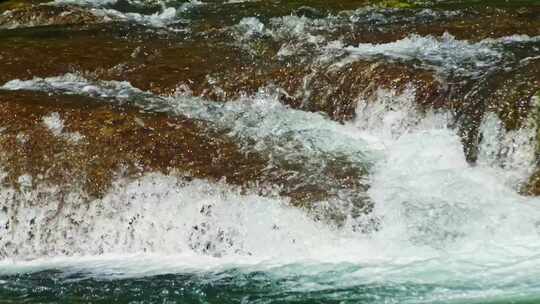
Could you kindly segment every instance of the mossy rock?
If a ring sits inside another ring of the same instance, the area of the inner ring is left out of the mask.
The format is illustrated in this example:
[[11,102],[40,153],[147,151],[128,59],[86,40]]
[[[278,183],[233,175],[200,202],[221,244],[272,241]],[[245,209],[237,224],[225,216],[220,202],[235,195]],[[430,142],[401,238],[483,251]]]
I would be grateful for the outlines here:
[[409,1],[391,0],[385,0],[378,3],[378,6],[386,8],[404,9],[413,8],[417,6],[413,3]]
[[14,9],[21,8],[28,6],[29,6],[32,4],[28,1],[12,1],[0,0],[0,13],[5,11]]
[[40,0],[0,0],[0,13],[4,12],[4,11],[23,8],[32,6],[32,5],[49,2],[50,1]]
[[411,2],[418,6],[425,7],[441,8],[446,9],[460,9],[473,7],[477,8],[488,7],[496,7],[500,8],[511,7],[523,7],[540,6],[540,1],[536,0],[511,0],[513,1],[505,0],[451,0],[447,1],[427,0],[416,0]]

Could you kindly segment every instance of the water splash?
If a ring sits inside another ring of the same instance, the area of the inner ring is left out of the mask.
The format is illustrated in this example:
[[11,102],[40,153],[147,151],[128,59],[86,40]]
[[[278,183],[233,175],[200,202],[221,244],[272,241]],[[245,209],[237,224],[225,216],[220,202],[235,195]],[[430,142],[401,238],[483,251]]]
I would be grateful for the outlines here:
[[[286,200],[239,193],[232,187],[198,180],[187,182],[177,177],[151,174],[134,181],[119,181],[102,200],[82,205],[76,195],[65,198],[70,201],[60,211],[51,191],[50,200],[39,200],[32,191],[17,194],[11,189],[2,188],[3,201],[17,207],[3,208],[0,228],[15,216],[20,226],[0,233],[11,243],[3,246],[4,256],[41,259],[27,262],[4,260],[1,269],[5,273],[67,267],[74,267],[99,275],[133,276],[240,269],[233,282],[252,272],[263,271],[266,275],[265,282],[274,282],[293,274],[305,279],[281,287],[306,292],[324,286],[331,289],[364,290],[369,295],[381,295],[368,288],[390,288],[393,293],[386,298],[389,302],[417,303],[420,296],[427,302],[479,299],[503,299],[523,294],[538,294],[540,287],[531,278],[539,277],[540,223],[539,199],[520,196],[511,185],[512,177],[520,173],[520,166],[500,166],[500,163],[487,161],[472,168],[465,159],[461,142],[455,131],[447,127],[447,112],[417,111],[414,105],[414,91],[412,87],[399,94],[393,91],[378,90],[375,100],[360,102],[356,121],[342,126],[317,114],[296,111],[283,106],[263,92],[259,95],[223,104],[212,103],[190,97],[160,97],[135,89],[125,82],[91,82],[77,75],[65,75],[61,77],[7,82],[2,89],[28,89],[90,95],[111,102],[133,103],[147,110],[167,111],[209,121],[229,130],[242,142],[254,138],[262,147],[285,151],[284,155],[301,156],[315,164],[321,161],[321,154],[345,154],[353,162],[366,163],[366,155],[378,155],[372,159],[369,196],[375,204],[373,215],[380,220],[380,229],[369,234],[359,233],[347,225],[337,228],[315,222],[300,211],[289,207]],[[486,134],[500,128],[488,117],[482,128]],[[531,142],[518,142],[521,151],[527,151]],[[409,286],[410,290],[398,292],[391,286]],[[109,254],[97,258],[77,255]],[[300,143],[303,148],[287,146],[291,142]],[[66,260],[60,255],[76,255]]]
[[[158,28],[167,28],[172,30],[172,26],[180,23],[184,23],[185,21],[178,17],[178,11],[173,7],[167,7],[158,12],[148,15],[137,13],[125,13],[112,9],[92,9],[91,12],[97,16],[105,18],[106,20],[121,21],[127,21],[136,23],[147,26]],[[183,29],[174,29],[175,31],[180,31]]]
[[93,14],[107,21],[120,21],[136,23],[149,27],[169,30],[177,32],[186,30],[185,25],[189,22],[182,16],[196,7],[203,4],[203,2],[197,1],[187,1],[178,6],[172,6],[171,3],[162,1],[144,1],[132,0],[127,3],[132,7],[137,8],[139,7],[145,9],[151,8],[156,12],[150,13],[142,13],[134,11],[127,11],[114,8],[119,1],[115,0],[55,0],[45,5],[64,6],[68,5],[86,8]]
[[535,157],[536,127],[533,119],[530,123],[519,129],[510,131],[506,131],[500,119],[493,113],[487,113],[484,118],[480,127],[480,131],[482,138],[479,147],[479,151],[478,164],[504,168],[508,185],[515,189],[519,189],[519,186],[526,182],[533,172],[536,159]]
[[403,39],[394,42],[377,44],[367,43],[362,43],[357,46],[344,46],[338,42],[332,42],[325,48],[329,51],[335,52],[341,49],[345,51],[347,56],[336,64],[343,65],[356,60],[382,57],[395,60],[414,61],[419,61],[423,67],[432,69],[444,76],[461,76],[478,77],[493,69],[498,65],[509,59],[501,46],[523,43],[535,43],[540,41],[540,37],[530,37],[526,35],[513,35],[495,39],[491,38],[485,39],[478,42],[472,42],[457,39],[449,33],[445,33],[441,37],[412,35]]
[[[186,181],[179,177],[149,174],[134,181],[119,179],[104,198],[88,202],[82,193],[70,193],[63,196],[56,188],[43,186],[33,191],[29,189],[18,194],[13,189],[3,188],[0,222],[1,248],[0,254],[3,259],[32,259],[46,257],[115,254],[180,254],[215,257],[254,256],[259,261],[292,254],[302,258],[310,252],[309,245],[325,234],[329,241],[334,237],[329,228],[314,222],[302,211],[288,206],[287,202],[253,195],[241,194],[240,190],[221,184],[214,184],[200,180]],[[276,242],[280,242],[282,246],[270,250]]]
[[133,87],[127,82],[109,81],[92,82],[77,74],[67,74],[62,76],[45,78],[35,78],[31,80],[11,80],[0,88],[7,90],[30,90],[59,92],[67,94],[80,94],[105,99],[114,99],[111,101],[133,104],[149,111],[169,112],[195,119],[205,120],[222,129],[228,130],[232,136],[239,138],[241,143],[251,140],[255,142],[255,149],[261,152],[271,150],[277,155],[291,159],[297,158],[307,162],[312,158],[319,160],[328,155],[338,158],[343,155],[356,164],[368,165],[378,156],[370,154],[366,143],[356,134],[351,126],[337,123],[320,114],[291,109],[279,102],[279,95],[270,90],[262,89],[257,95],[225,103],[216,103],[189,96],[177,96],[169,97],[157,96]]

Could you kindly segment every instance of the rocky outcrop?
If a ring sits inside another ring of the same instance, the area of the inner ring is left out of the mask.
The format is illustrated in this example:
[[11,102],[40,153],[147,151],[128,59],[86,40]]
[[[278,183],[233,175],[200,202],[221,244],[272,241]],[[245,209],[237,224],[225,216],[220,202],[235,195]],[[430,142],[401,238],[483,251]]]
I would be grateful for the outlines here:
[[[480,123],[486,112],[495,112],[502,121],[506,130],[520,129],[531,112],[530,98],[539,86],[540,61],[518,45],[510,57],[474,75],[461,75],[453,71],[445,73],[417,58],[388,57],[381,53],[348,59],[344,49],[360,45],[394,42],[415,34],[434,39],[427,42],[441,43],[443,48],[465,48],[465,53],[474,51],[476,41],[518,34],[533,36],[540,35],[540,7],[521,1],[504,4],[479,1],[477,10],[460,1],[446,3],[422,1],[353,1],[252,1],[226,4],[214,2],[177,14],[178,19],[187,19],[185,31],[164,27],[152,28],[129,19],[104,21],[84,7],[37,5],[13,5],[0,16],[0,27],[28,27],[12,30],[0,30],[0,83],[15,79],[52,76],[75,72],[95,79],[128,81],[135,87],[160,95],[180,94],[199,96],[218,102],[224,102],[255,93],[262,88],[270,86],[281,92],[281,101],[294,108],[315,112],[323,112],[333,119],[341,122],[353,119],[358,102],[373,102],[378,89],[389,89],[399,93],[408,88],[414,89],[417,110],[441,109],[453,114],[453,126],[459,130],[468,160],[474,164],[478,152]],[[274,172],[264,171],[269,155],[244,156],[233,140],[219,133],[205,133],[212,128],[186,119],[140,113],[133,109],[99,105],[88,109],[68,103],[69,113],[52,101],[36,107],[38,96],[9,94],[5,98],[17,101],[2,104],[5,117],[11,117],[11,113],[33,117],[24,120],[28,125],[7,119],[13,130],[19,128],[39,139],[44,138],[59,143],[67,139],[54,137],[39,122],[51,111],[65,118],[66,129],[92,141],[91,145],[68,143],[69,155],[80,155],[80,159],[98,159],[98,169],[94,170],[77,160],[29,158],[25,166],[15,165],[11,177],[12,184],[27,169],[36,178],[56,162],[64,164],[68,173],[51,171],[51,181],[84,170],[88,180],[82,187],[98,196],[110,182],[109,176],[124,165],[131,174],[154,170],[167,172],[171,168],[200,177],[216,178],[225,177],[232,183],[242,185],[252,182],[266,182],[284,186],[282,193],[302,204],[331,196],[324,188],[336,189],[341,182],[347,188],[365,190],[365,183],[352,181],[354,177],[366,175],[337,161],[324,172],[328,182],[324,185],[303,185],[302,177],[312,174],[299,164],[284,164]],[[205,164],[215,158],[198,156],[227,146],[226,159],[217,160],[220,165],[209,167]],[[250,21],[256,30],[239,28],[244,17],[259,17]],[[50,146],[36,144],[44,155],[56,155]],[[191,143],[197,153],[181,156],[173,151],[189,149]],[[4,137],[9,147],[17,141],[17,133]],[[138,145],[137,138],[148,133],[149,142]],[[296,180],[284,179],[288,171],[298,172]],[[167,147],[167,141],[185,142],[176,148]],[[119,154],[118,159],[100,160],[110,154]],[[171,129],[168,124],[179,124],[181,129]],[[445,34],[453,39],[438,41]],[[146,14],[156,13],[153,6]],[[57,99],[61,97],[48,96],[44,99]],[[292,54],[283,54],[288,47]],[[134,137],[121,138],[124,133]]]
[[471,163],[476,161],[478,150],[478,145],[480,141],[479,130],[484,115],[488,112],[496,113],[503,124],[505,131],[513,131],[527,126],[528,122],[534,115],[534,96],[536,91],[540,86],[540,59],[526,59],[514,66],[485,76],[481,81],[473,82],[463,87],[464,92],[459,92],[452,103],[452,109],[456,116],[456,122],[460,128],[467,158]]
[[527,183],[522,190],[523,193],[536,196],[540,195],[540,126],[540,91],[537,91],[533,99],[534,110],[533,114],[533,118],[535,121],[537,129],[537,136],[536,141],[537,139],[536,151],[537,167],[536,169],[529,179]]
[[[146,173],[158,172],[180,176],[185,179],[200,178],[211,180],[221,180],[244,189],[252,189],[254,185],[259,185],[261,191],[275,190],[274,195],[280,195],[290,198],[292,204],[312,211],[316,203],[334,199],[346,191],[355,194],[348,199],[360,210],[366,210],[370,203],[365,199],[366,184],[362,182],[366,173],[350,165],[346,159],[328,159],[325,166],[313,168],[306,164],[288,160],[270,161],[272,155],[239,146],[236,140],[225,134],[226,130],[217,130],[207,123],[179,116],[172,117],[162,113],[146,113],[136,108],[115,105],[98,101],[89,97],[18,91],[14,92],[0,91],[0,165],[4,173],[3,184],[18,189],[36,189],[40,186],[60,187],[60,194],[83,193],[91,199],[104,195],[114,181],[120,178],[136,178]],[[342,222],[345,217],[338,208],[313,215],[320,219]]]
[[[353,118],[358,97],[368,97],[378,88],[401,90],[408,85],[416,86],[418,103],[423,105],[444,104],[440,83],[433,72],[402,63],[390,63],[383,60],[360,60],[338,67],[328,64],[281,61],[274,57],[277,50],[256,58],[242,48],[217,41],[179,41],[172,45],[161,39],[149,39],[134,35],[128,39],[121,37],[122,27],[114,29],[104,25],[82,31],[74,31],[66,40],[54,29],[42,29],[28,32],[15,36],[5,35],[6,46],[0,49],[2,75],[0,75],[0,83],[15,79],[26,79],[64,74],[68,72],[76,72],[104,80],[124,80],[141,89],[164,95],[181,92],[218,101],[232,100],[244,95],[254,94],[261,88],[271,85],[283,90],[283,101],[293,107],[316,112],[324,112],[334,119],[345,120]],[[115,30],[119,34],[108,34]],[[43,34],[50,38],[43,39]]]
[[103,19],[88,11],[77,7],[65,7],[45,5],[19,5],[12,9],[4,11],[0,16],[0,29],[22,28],[29,27],[33,27],[53,25],[93,24],[91,23],[103,22]]
[[1,92],[0,114],[2,118],[0,140],[2,148],[2,166],[8,175],[5,181],[16,187],[20,175],[29,174],[35,184],[46,183],[78,187],[93,196],[100,196],[105,192],[116,174],[131,176],[153,171],[167,173],[176,171],[183,175],[218,180],[224,178],[230,183],[240,185],[256,180],[260,176],[266,162],[254,155],[242,153],[237,145],[224,135],[213,132],[201,122],[191,121],[181,117],[171,118],[164,114],[143,113],[136,109],[97,103],[87,98],[19,92],[13,93]]

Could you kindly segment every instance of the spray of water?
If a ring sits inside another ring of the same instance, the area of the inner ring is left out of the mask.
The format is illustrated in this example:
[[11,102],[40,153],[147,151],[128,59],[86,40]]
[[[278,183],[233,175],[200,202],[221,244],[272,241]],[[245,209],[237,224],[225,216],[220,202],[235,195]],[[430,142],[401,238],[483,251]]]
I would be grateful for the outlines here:
[[[147,110],[166,111],[208,121],[217,127],[227,129],[241,141],[253,140],[259,143],[258,149],[305,160],[317,165],[330,155],[345,155],[351,162],[370,170],[368,195],[375,205],[372,216],[379,221],[379,229],[368,234],[358,232],[346,225],[337,229],[315,221],[301,211],[290,207],[286,199],[241,193],[232,187],[200,180],[186,181],[175,175],[149,174],[137,180],[118,180],[103,199],[87,203],[83,194],[69,194],[62,209],[58,211],[57,190],[53,188],[18,192],[8,188],[0,189],[3,204],[0,212],[2,271],[8,272],[70,266],[90,268],[93,272],[132,276],[234,267],[265,270],[278,278],[288,272],[326,278],[328,264],[350,265],[331,274],[333,286],[350,287],[356,284],[440,284],[447,287],[432,292],[429,299],[496,296],[538,291],[540,286],[530,279],[540,275],[540,221],[539,199],[519,196],[515,182],[526,178],[533,159],[533,144],[527,134],[533,134],[534,129],[519,130],[517,134],[503,134],[495,117],[488,115],[482,126],[484,137],[478,165],[472,168],[465,160],[461,143],[455,131],[448,127],[447,113],[415,110],[413,87],[401,93],[380,90],[374,100],[359,102],[356,121],[343,125],[333,122],[318,114],[301,112],[282,106],[267,93],[220,105],[189,97],[161,97],[140,91],[123,82],[91,82],[79,76],[68,74],[60,77],[8,82],[1,89],[54,91],[58,93],[90,95],[108,102],[130,102]],[[506,149],[511,144],[513,152],[502,155],[492,152]],[[299,287],[308,291],[313,282],[308,279]],[[524,139],[507,142],[507,137]]]

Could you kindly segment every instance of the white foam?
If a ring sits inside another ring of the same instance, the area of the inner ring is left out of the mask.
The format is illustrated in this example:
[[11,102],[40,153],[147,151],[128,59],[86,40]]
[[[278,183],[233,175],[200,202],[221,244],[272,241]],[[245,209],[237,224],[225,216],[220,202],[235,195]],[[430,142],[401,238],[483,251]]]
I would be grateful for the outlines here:
[[188,96],[164,97],[155,96],[132,87],[128,82],[108,81],[92,82],[80,76],[73,74],[67,74],[62,76],[45,78],[35,78],[31,80],[13,80],[6,83],[0,88],[10,90],[62,91],[67,94],[81,94],[104,98],[114,98],[121,101],[127,101],[130,97],[141,95],[149,99],[136,105],[149,110],[172,112],[191,118],[208,121],[223,129],[230,130],[231,135],[239,138],[243,143],[247,138],[257,144],[253,147],[259,151],[266,151],[271,150],[274,156],[286,157],[290,160],[312,157],[318,160],[325,156],[337,157],[344,156],[351,159],[352,163],[369,165],[378,156],[369,154],[367,145],[352,126],[339,124],[317,113],[313,113],[292,109],[280,103],[279,96],[270,90],[262,89],[255,96],[243,97],[238,100],[225,103],[215,103]]
[[53,112],[43,117],[42,120],[45,126],[56,136],[64,139],[71,142],[76,143],[80,142],[84,137],[80,133],[76,132],[64,132],[64,120],[62,120],[58,112]]
[[[477,42],[457,39],[448,33],[438,36],[412,34],[402,39],[386,43],[361,43],[355,46],[345,46],[341,40],[329,40],[333,32],[348,22],[372,22],[373,17],[383,23],[392,22],[392,17],[383,11],[370,9],[367,16],[355,14],[350,16],[348,21],[344,21],[342,16],[330,16],[320,19],[311,19],[306,17],[290,16],[271,18],[269,23],[265,25],[256,17],[244,18],[234,28],[242,33],[239,37],[240,42],[245,43],[254,38],[263,36],[269,37],[282,44],[277,56],[284,57],[295,55],[306,51],[313,55],[318,55],[317,59],[321,62],[330,62],[339,67],[361,59],[371,59],[382,57],[393,60],[409,61],[418,62],[422,67],[432,69],[444,76],[471,76],[476,77],[503,64],[512,57],[505,51],[503,46],[540,41],[540,36],[513,35],[496,38],[487,38]],[[409,18],[443,18],[455,16],[452,12],[436,12],[426,10]]]
[[[502,277],[508,276],[507,282],[525,281],[538,275],[536,266],[540,261],[536,253],[540,246],[540,231],[538,224],[540,199],[519,196],[509,182],[520,169],[508,166],[503,169],[497,164],[482,163],[474,167],[469,166],[464,156],[460,139],[453,130],[446,128],[443,115],[435,113],[417,114],[398,115],[412,112],[406,101],[398,96],[391,99],[398,101],[394,108],[385,112],[361,111],[371,116],[374,112],[379,122],[370,131],[384,142],[384,161],[378,162],[373,171],[369,193],[375,204],[375,212],[382,220],[382,229],[372,238],[385,245],[382,255],[392,252],[399,252],[401,256],[416,257],[424,261],[419,264],[409,263],[393,275],[419,281],[422,276],[426,282],[435,283],[445,280],[475,282],[487,289]],[[528,149],[532,143],[520,141],[521,149]],[[394,94],[381,92],[382,97]],[[360,126],[367,128],[362,120]],[[360,115],[359,120],[367,118]],[[396,278],[384,278],[392,281]],[[375,102],[371,107],[377,107]]]
[[421,114],[416,103],[416,89],[412,86],[407,86],[403,91],[399,93],[394,90],[382,89],[378,88],[372,98],[368,99],[360,99],[357,104],[356,114],[356,118],[354,122],[355,127],[375,137],[382,142],[394,141],[404,134],[428,128],[444,128],[448,125],[449,121],[446,113],[437,113],[427,110],[429,115]]
[[506,179],[509,185],[517,190],[521,184],[525,183],[535,168],[536,128],[536,124],[533,117],[530,125],[526,125],[519,129],[510,131],[506,131],[500,119],[493,113],[487,113],[484,118],[481,125],[480,130],[482,137],[479,147],[478,163],[484,165],[488,165],[505,169]]
[[52,5],[73,5],[85,7],[92,13],[97,16],[102,18],[106,21],[123,21],[132,22],[151,27],[157,28],[161,28],[173,31],[185,31],[185,28],[180,28],[173,26],[186,21],[181,17],[182,13],[187,12],[196,7],[205,3],[195,0],[186,2],[177,8],[166,6],[164,2],[158,1],[151,3],[144,1],[131,0],[130,4],[141,6],[161,4],[161,9],[153,14],[142,14],[134,12],[124,12],[111,8],[111,5],[117,4],[117,0],[56,0],[47,4]]
[[[520,196],[508,182],[519,166],[500,166],[486,161],[472,168],[465,159],[461,142],[455,131],[446,127],[446,113],[417,111],[412,105],[414,90],[410,88],[401,93],[379,90],[375,99],[360,103],[356,122],[345,125],[334,123],[317,114],[296,111],[283,106],[263,91],[257,96],[223,104],[209,103],[189,97],[158,97],[144,94],[143,108],[153,103],[154,108],[206,120],[227,128],[241,141],[251,139],[268,148],[318,163],[322,153],[347,155],[352,162],[366,162],[365,155],[374,154],[369,196],[375,203],[374,215],[380,220],[380,229],[370,234],[357,233],[347,226],[337,229],[313,221],[300,211],[289,207],[286,200],[241,193],[229,186],[199,180],[184,182],[176,177],[151,174],[134,181],[119,181],[103,199],[87,204],[77,204],[77,196],[66,197],[67,203],[59,212],[52,193],[49,200],[40,201],[30,192],[18,197],[12,190],[3,187],[1,203],[18,205],[19,226],[8,235],[13,245],[0,246],[12,259],[42,257],[32,262],[2,261],[1,271],[14,272],[65,265],[91,267],[95,272],[120,273],[127,276],[236,267],[256,267],[276,272],[317,273],[326,271],[325,264],[352,263],[356,268],[343,274],[336,286],[358,283],[388,283],[441,284],[450,288],[446,291],[433,291],[434,295],[454,299],[497,295],[538,288],[530,279],[540,276],[540,224],[540,199]],[[2,88],[17,89],[62,90],[69,93],[86,94],[85,87],[92,86],[94,95],[113,95],[115,90],[122,93],[120,99],[144,93],[119,82],[103,82],[91,84],[82,78],[67,74],[63,83],[62,77],[9,82]],[[92,257],[61,259],[62,255],[92,255],[109,254],[101,258]],[[456,292],[451,286],[475,286],[472,291]],[[498,127],[488,121],[483,127],[484,133]],[[29,231],[50,239],[28,239]],[[0,228],[10,217],[0,212]],[[297,262],[303,267],[280,268]],[[35,217],[39,225],[28,224]],[[48,254],[56,258],[43,260]],[[290,142],[302,144],[298,145],[286,146]],[[517,145],[531,144],[519,141]]]
[[118,2],[118,0],[55,0],[51,3],[58,5],[65,5],[65,4],[82,6],[97,7],[105,6],[114,4]]
[[32,180],[33,182],[32,176],[27,174],[22,174],[24,175],[19,176],[18,181],[18,183],[23,189],[32,187]]
[[177,9],[171,7],[163,8],[162,11],[149,15],[145,15],[137,13],[125,13],[112,9],[99,8],[95,8],[91,9],[91,12],[100,17],[104,17],[113,20],[129,21],[137,23],[148,26],[159,28],[166,28],[171,25],[178,23],[181,21],[178,15]]
[[262,36],[266,34],[265,25],[261,22],[260,22],[258,18],[252,17],[246,17],[241,19],[237,27],[243,34],[245,39],[254,38],[252,37]]
[[59,113],[55,112],[53,112],[48,115],[43,117],[42,120],[45,125],[54,135],[59,136],[61,135],[64,128],[64,122],[60,117]]
[[[508,36],[507,36],[496,39],[491,39],[495,42],[499,42],[507,44],[518,43],[522,43],[539,42],[540,40],[540,36],[534,36],[532,37],[528,35],[522,34],[516,34]],[[489,41],[489,38],[485,40]]]
[[6,83],[2,86],[2,89],[9,90],[23,90],[46,91],[57,91],[64,92],[68,94],[83,94],[94,97],[105,98],[127,99],[134,94],[142,93],[143,92],[133,87],[127,82],[119,82],[117,81],[103,82],[97,84],[93,84],[80,75],[70,73],[56,77],[40,78],[36,78],[29,80],[13,80]]
[[492,65],[497,62],[502,58],[502,54],[485,43],[472,43],[455,39],[452,35],[445,33],[439,38],[431,36],[421,36],[414,34],[401,40],[393,42],[380,44],[362,43],[357,46],[350,46],[343,48],[350,54],[348,60],[359,58],[369,58],[375,56],[383,56],[395,59],[408,60],[420,60],[423,64],[441,71],[448,71],[459,74],[467,74],[479,69]]
[[256,17],[244,17],[239,23],[233,27],[234,31],[241,35],[236,35],[241,44],[245,45],[255,38],[269,37],[278,42],[282,43],[280,50],[278,52],[278,56],[283,57],[294,55],[308,45],[320,47],[326,39],[321,35],[316,35],[311,33],[318,29],[324,29],[330,26],[329,21],[325,19],[321,20],[313,20],[307,17],[289,16],[271,18],[267,26]]
[[330,43],[323,49],[327,52],[338,52],[343,49],[348,56],[334,64],[342,66],[358,59],[368,59],[376,57],[384,57],[396,60],[403,60],[407,61],[418,60],[424,67],[431,68],[442,74],[477,76],[501,63],[505,57],[505,52],[499,47],[505,44],[531,42],[539,41],[540,37],[531,37],[524,35],[516,35],[503,37],[495,39],[491,38],[485,39],[478,42],[472,42],[457,39],[448,32],[439,37],[413,34],[405,38],[393,42],[376,44],[368,43],[361,43],[356,46],[347,46],[334,42]]
[[[312,254],[310,246],[325,234],[329,242],[334,237],[329,228],[313,222],[302,211],[287,206],[287,202],[250,195],[241,195],[239,190],[220,184],[214,184],[199,180],[184,182],[176,177],[157,174],[149,174],[135,181],[119,180],[104,198],[87,203],[81,194],[73,193],[61,199],[53,189],[40,189],[42,194],[38,196],[38,191],[19,196],[14,194],[12,189],[2,188],[2,207],[7,207],[7,214],[2,215],[1,227],[5,227],[6,221],[16,215],[19,222],[10,222],[10,233],[2,232],[2,257],[29,259],[50,256],[96,255],[105,254],[160,254],[171,255],[180,254],[215,257],[230,256],[254,256],[259,261],[278,257],[284,255],[304,258]],[[276,242],[281,243],[280,247],[273,247]]]
[[366,7],[351,11],[343,11],[336,15],[329,15],[323,18],[309,18],[305,16],[297,16],[293,15],[271,18],[266,33],[275,40],[282,43],[281,48],[277,54],[282,57],[294,55],[308,46],[319,48],[323,47],[325,43],[328,43],[328,35],[333,36],[336,31],[341,30],[354,30],[357,25],[361,23],[378,26],[398,22],[424,22],[453,17],[460,14],[459,12],[451,11],[435,11],[427,9],[423,10],[411,15],[407,14],[396,14],[401,10],[397,9],[383,9],[379,7]]
[[459,16],[463,13],[459,11],[449,11],[441,10],[423,9],[419,11],[412,11],[408,9],[390,8],[384,8],[373,6],[367,6],[351,11],[340,12],[342,16],[347,17],[347,21],[349,21],[353,24],[368,24],[371,26],[378,26],[396,23],[424,23],[437,21],[443,19],[449,19],[453,17]]

